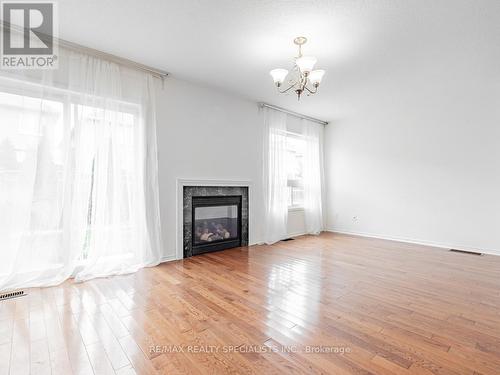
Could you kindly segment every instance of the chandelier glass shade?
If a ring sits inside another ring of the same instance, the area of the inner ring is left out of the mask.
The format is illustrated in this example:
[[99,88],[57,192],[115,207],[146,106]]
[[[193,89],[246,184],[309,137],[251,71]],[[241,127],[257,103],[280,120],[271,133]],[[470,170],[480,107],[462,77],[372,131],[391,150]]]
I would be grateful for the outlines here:
[[312,85],[319,85],[325,73],[325,70],[314,70],[309,74],[308,78]]
[[288,74],[288,70],[284,69],[273,69],[270,73],[273,79],[275,84],[279,84],[281,85],[284,81],[286,77]]
[[[280,68],[271,70],[270,74],[279,93],[287,93],[292,90],[296,93],[299,100],[304,91],[308,96],[316,93],[325,73],[325,70],[313,70],[317,60],[314,56],[302,56],[302,45],[306,43],[307,39],[304,37],[298,37],[294,39],[294,43],[299,47],[298,55],[295,59],[293,68],[291,72],[285,69]],[[287,78],[288,77],[286,88],[282,88]]]
[[317,60],[315,57],[311,56],[304,56],[297,58],[295,62],[300,71],[304,73],[309,73],[313,70],[315,63],[316,65]]

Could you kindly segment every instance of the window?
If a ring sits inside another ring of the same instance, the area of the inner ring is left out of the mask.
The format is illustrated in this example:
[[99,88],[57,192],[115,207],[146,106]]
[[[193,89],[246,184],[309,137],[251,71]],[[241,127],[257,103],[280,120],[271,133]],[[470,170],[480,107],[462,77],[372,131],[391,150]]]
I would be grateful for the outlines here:
[[[30,86],[24,90],[0,91],[0,185],[3,197],[0,202],[6,211],[27,210],[31,212],[29,226],[20,225],[5,229],[13,234],[12,239],[36,243],[37,252],[45,261],[58,262],[58,252],[52,244],[62,237],[64,220],[62,215],[69,169],[74,179],[72,186],[76,194],[74,201],[82,215],[81,223],[87,228],[82,242],[80,261],[87,259],[91,238],[100,235],[99,231],[114,231],[133,247],[133,242],[126,240],[133,228],[134,212],[130,212],[134,197],[135,182],[143,177],[137,172],[136,161],[139,157],[136,132],[139,110],[136,104],[116,102],[112,110],[80,104],[79,96],[65,90],[51,90],[46,94],[50,99],[40,99],[26,95]],[[96,225],[96,199],[102,199],[101,208],[113,213],[107,215]],[[99,198],[96,190],[97,174],[104,171],[108,177],[103,184],[101,175]],[[97,103],[102,99],[86,96],[85,101]]]
[[303,164],[305,143],[303,137],[299,134],[287,132],[286,147],[287,154],[286,158],[288,195],[288,204],[289,208],[301,208],[303,204],[304,189],[303,184]]
[[[0,189],[1,193],[0,204],[2,215],[0,222],[3,230],[0,234],[2,248],[8,248],[22,246],[26,243],[36,244],[40,254],[44,255],[40,262],[55,262],[57,257],[50,243],[60,236],[62,221],[57,213],[62,209],[64,193],[62,182],[65,166],[63,141],[64,135],[64,104],[54,100],[42,100],[32,97],[5,92],[0,92]],[[14,255],[10,253],[5,255],[7,259],[0,267],[0,274],[8,272],[6,266]],[[28,226],[21,220],[20,212],[30,211]],[[38,173],[32,173],[34,166],[38,166]],[[30,261],[37,255],[31,254]],[[21,226],[23,231],[18,231]]]
[[[70,104],[72,128],[77,122],[79,126],[79,141],[84,152],[78,154],[79,172],[77,177],[80,182],[80,192],[85,199],[86,233],[80,260],[87,259],[92,237],[102,235],[100,232],[115,232],[125,240],[133,232],[130,202],[132,198],[133,181],[141,178],[136,172],[134,159],[137,155],[134,139],[134,131],[137,119],[134,106],[121,104],[118,110],[112,110],[79,104]],[[113,183],[118,183],[120,187],[119,196],[116,198],[117,191],[116,187],[111,186],[105,190],[101,190],[100,194],[106,194],[107,198],[100,206],[111,213],[96,223],[96,201],[99,195],[95,192],[98,169],[103,170],[113,179]],[[106,145],[111,142],[115,143],[111,151]],[[119,156],[119,162],[112,159]],[[103,157],[102,153],[112,153]]]

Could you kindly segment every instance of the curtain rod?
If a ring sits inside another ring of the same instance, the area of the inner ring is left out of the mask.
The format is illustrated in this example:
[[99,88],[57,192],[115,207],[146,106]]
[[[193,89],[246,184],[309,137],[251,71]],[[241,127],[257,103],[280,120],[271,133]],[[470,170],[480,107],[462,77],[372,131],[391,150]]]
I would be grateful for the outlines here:
[[276,106],[262,102],[258,103],[259,107],[265,107],[273,109],[296,117],[314,122],[324,125],[328,125],[328,122],[311,117],[295,112]]
[[[81,52],[116,63],[120,65],[126,66],[147,72],[158,78],[164,78],[168,76],[168,72],[133,61],[125,58],[88,47],[62,39],[54,37],[38,32],[37,35],[43,42],[44,38],[48,40],[53,39],[54,43],[67,49],[70,49],[77,52]],[[0,20],[0,24],[2,28],[9,28],[9,30],[14,30],[18,32],[24,32],[25,28]]]
[[107,60],[115,63],[144,71],[149,73],[159,78],[163,78],[168,77],[169,73],[159,69],[155,68],[124,58],[111,54],[75,43],[67,41],[61,39],[57,39],[57,43],[65,48],[73,50],[77,52],[83,52],[87,54]]

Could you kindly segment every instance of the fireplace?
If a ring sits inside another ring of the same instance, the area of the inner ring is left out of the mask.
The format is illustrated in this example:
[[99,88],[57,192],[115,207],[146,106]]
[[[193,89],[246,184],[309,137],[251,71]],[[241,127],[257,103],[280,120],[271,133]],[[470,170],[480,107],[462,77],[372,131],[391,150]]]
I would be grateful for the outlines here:
[[183,253],[184,258],[204,253],[248,245],[248,211],[249,195],[247,186],[183,186]]
[[241,196],[202,196],[202,197],[192,197],[192,254],[195,255],[207,252],[226,249],[241,246]]

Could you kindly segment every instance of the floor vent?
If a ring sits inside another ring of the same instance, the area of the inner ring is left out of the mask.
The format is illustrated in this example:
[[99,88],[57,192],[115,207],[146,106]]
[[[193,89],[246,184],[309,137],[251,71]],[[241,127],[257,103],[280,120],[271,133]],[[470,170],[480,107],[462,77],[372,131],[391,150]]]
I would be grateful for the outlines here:
[[483,253],[471,251],[462,250],[454,249],[450,249],[451,252],[454,252],[466,254],[480,256],[484,255]]
[[24,291],[14,291],[16,292],[11,292],[0,294],[0,301],[3,300],[15,298],[20,297],[27,295]]
[[290,241],[295,239],[293,238],[287,238],[285,239],[281,240],[283,241]]

